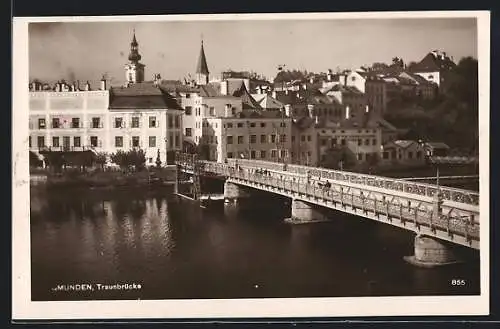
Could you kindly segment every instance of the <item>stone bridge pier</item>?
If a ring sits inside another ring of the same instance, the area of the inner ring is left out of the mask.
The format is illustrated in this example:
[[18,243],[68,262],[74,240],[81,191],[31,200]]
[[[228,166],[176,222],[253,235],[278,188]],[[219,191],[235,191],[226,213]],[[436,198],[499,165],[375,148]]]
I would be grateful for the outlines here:
[[291,223],[305,223],[310,222],[325,221],[329,218],[324,214],[324,210],[319,206],[308,203],[297,199],[293,199],[291,205]]
[[432,237],[418,234],[415,238],[414,243],[414,256],[405,256],[405,260],[414,265],[421,267],[433,267],[454,264],[461,261],[456,252],[456,248],[449,243]]
[[224,202],[227,203],[237,203],[240,199],[249,198],[250,194],[248,190],[244,187],[237,184],[226,181],[225,180],[224,187]]

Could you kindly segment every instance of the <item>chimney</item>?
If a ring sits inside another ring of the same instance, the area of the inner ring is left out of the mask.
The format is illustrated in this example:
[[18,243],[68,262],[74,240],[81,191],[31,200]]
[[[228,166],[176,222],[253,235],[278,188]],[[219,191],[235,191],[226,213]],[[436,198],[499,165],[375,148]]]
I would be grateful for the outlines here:
[[220,93],[223,95],[227,95],[228,93],[228,84],[227,80],[223,80],[222,82],[221,80],[220,87]]
[[74,81],[72,84],[72,90],[74,91],[78,91],[77,87]]
[[286,117],[290,117],[291,115],[291,106],[290,104],[286,104],[285,107],[285,113]]
[[346,106],[345,111],[345,119],[350,119],[350,110],[349,106]]
[[90,85],[91,84],[87,81],[85,85],[85,91],[90,91],[91,90]]
[[315,117],[314,116],[314,105],[312,104],[308,104],[307,107],[310,119],[311,118]]
[[365,112],[368,113],[369,113],[369,105],[367,104],[365,108]]
[[232,115],[232,108],[231,104],[226,104],[225,107],[225,117],[231,117]]
[[318,115],[315,115],[315,124],[318,125],[319,123],[319,119]]
[[100,90],[106,90],[107,88],[106,84],[106,80],[104,76],[103,76],[101,80],[100,81]]
[[327,75],[327,81],[332,81],[332,74],[330,71]]

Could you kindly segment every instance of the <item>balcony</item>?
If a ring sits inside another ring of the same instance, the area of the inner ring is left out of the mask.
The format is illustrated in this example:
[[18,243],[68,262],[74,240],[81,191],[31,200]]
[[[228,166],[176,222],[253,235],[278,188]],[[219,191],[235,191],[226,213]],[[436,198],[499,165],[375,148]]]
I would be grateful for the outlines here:
[[33,151],[37,151],[41,154],[53,152],[81,152],[90,151],[95,152],[96,147],[88,146],[43,146],[39,147],[32,147],[29,149]]

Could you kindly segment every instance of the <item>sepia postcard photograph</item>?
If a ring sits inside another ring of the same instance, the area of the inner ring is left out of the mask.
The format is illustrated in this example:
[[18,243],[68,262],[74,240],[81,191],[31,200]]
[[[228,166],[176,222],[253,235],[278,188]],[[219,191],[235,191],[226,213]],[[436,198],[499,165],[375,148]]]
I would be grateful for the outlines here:
[[273,318],[444,315],[488,315],[489,309],[489,139],[490,15],[487,11],[139,16],[13,18],[13,256],[13,319]]

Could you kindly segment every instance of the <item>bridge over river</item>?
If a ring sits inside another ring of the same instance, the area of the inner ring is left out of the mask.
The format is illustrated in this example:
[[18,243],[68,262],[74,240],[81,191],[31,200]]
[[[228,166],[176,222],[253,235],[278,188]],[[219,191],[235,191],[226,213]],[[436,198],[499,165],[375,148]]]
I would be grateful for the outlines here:
[[228,159],[228,163],[222,163],[207,161],[194,161],[191,155],[181,155],[176,158],[176,163],[182,171],[197,175],[213,176],[225,179],[224,196],[226,202],[233,202],[239,199],[251,197],[252,188],[289,197],[292,201],[291,217],[289,221],[293,223],[304,223],[327,220],[325,208],[355,215],[416,232],[415,253],[411,261],[424,266],[456,262],[452,246],[459,245],[479,250],[480,223],[479,202],[479,192],[446,187],[406,180],[305,166],[245,159]]

